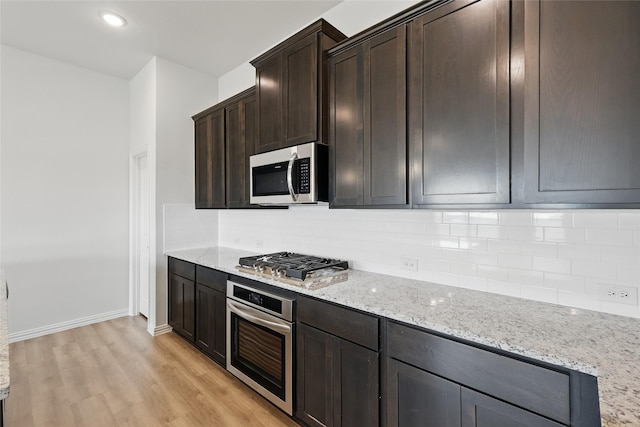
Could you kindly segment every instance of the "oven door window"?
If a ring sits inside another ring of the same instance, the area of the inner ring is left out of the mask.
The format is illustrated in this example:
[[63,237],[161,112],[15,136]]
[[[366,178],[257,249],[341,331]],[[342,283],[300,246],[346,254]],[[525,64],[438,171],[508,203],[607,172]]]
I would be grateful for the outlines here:
[[266,389],[283,400],[285,399],[285,347],[286,337],[282,334],[252,323],[231,313],[233,339],[231,349],[232,365]]

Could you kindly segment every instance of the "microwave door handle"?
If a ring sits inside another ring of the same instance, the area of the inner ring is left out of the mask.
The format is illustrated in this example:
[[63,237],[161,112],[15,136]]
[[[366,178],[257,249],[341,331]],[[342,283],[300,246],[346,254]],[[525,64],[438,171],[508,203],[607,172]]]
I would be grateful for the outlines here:
[[294,202],[297,201],[298,197],[295,193],[293,186],[293,178],[292,176],[294,163],[298,158],[297,152],[293,152],[291,156],[288,164],[287,173],[287,183],[289,192]]
[[227,306],[231,312],[244,319],[269,329],[274,330],[281,333],[286,334],[291,332],[291,327],[281,324],[268,321],[259,317],[254,316],[246,312],[249,310],[254,311],[249,308],[243,306],[230,300],[227,300]]

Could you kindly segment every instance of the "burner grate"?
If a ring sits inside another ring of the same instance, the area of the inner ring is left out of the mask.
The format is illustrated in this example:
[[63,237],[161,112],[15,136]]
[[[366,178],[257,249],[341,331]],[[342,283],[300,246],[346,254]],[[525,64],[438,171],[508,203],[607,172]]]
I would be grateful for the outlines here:
[[239,264],[246,268],[251,268],[257,271],[263,272],[269,269],[272,275],[291,277],[304,280],[309,273],[325,268],[348,269],[348,265],[347,261],[321,257],[300,254],[289,252],[278,252],[269,254],[247,257],[243,257],[239,259]]

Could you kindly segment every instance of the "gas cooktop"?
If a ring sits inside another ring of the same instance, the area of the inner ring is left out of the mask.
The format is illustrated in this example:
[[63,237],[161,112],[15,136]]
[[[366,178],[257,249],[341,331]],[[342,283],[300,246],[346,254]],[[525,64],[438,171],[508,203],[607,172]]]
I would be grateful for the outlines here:
[[304,280],[308,277],[312,277],[320,275],[348,269],[348,262],[340,260],[300,254],[289,252],[279,252],[275,253],[239,258],[240,267],[246,269],[250,269],[256,272],[277,277],[289,277]]

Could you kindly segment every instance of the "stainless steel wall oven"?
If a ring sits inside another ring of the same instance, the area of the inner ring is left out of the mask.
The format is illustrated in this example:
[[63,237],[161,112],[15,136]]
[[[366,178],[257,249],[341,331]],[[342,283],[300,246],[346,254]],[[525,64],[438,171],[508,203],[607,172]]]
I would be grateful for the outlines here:
[[234,282],[227,281],[227,370],[233,374],[273,403],[289,415],[293,414],[293,395],[292,384],[294,324],[293,319],[293,307],[294,301],[286,298]]

